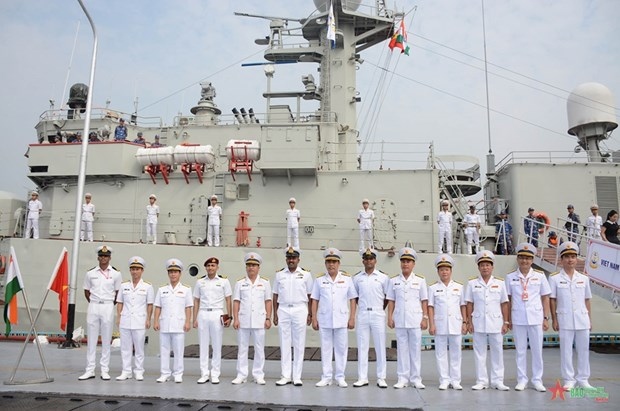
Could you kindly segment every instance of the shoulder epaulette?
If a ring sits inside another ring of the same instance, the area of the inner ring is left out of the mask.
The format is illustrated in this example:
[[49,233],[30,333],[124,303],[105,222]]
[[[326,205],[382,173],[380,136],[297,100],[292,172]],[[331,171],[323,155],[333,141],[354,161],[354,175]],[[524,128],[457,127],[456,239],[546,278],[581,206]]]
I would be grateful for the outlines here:
[[533,269],[533,271],[543,274],[544,274],[544,271],[539,270],[537,269]]
[[307,272],[310,273],[311,271],[303,267],[300,267],[302,270]]
[[551,273],[550,276],[554,276],[560,273],[559,271],[557,272]]
[[501,281],[505,281],[503,277],[495,276],[494,278]]
[[454,282],[460,285],[463,285],[461,282],[454,280]]
[[192,287],[186,284],[182,283],[181,284],[181,285],[187,287],[187,288],[191,288]]
[[478,278],[478,276],[473,276],[468,279],[469,281],[474,280]]
[[124,284],[124,283],[128,283],[132,280],[129,280],[121,282]]
[[240,278],[237,280],[237,282],[245,280],[246,277],[245,276]]
[[282,267],[284,268],[281,268],[277,270],[276,269],[276,273],[284,270],[286,267]]
[[322,273],[316,276],[318,277],[315,278],[319,278],[325,276],[325,273]]
[[344,271],[342,271],[341,274],[348,277],[350,277],[352,276],[348,273]]
[[167,286],[168,284],[169,286],[169,283],[165,283],[161,285],[160,288],[163,287]]
[[395,278],[401,275],[399,274],[395,274],[389,278]]
[[207,274],[206,274],[202,276],[197,280],[199,280],[203,279],[207,277]]
[[223,279],[227,279],[228,277],[227,276],[218,274],[219,277]]
[[93,270],[98,267],[96,266],[93,267],[87,270],[89,271]]
[[436,284],[440,282],[438,281],[436,281],[431,284],[429,285],[432,286]]
[[153,285],[148,281],[143,280],[144,283],[149,285]]
[[420,278],[424,279],[426,278],[422,275],[416,273],[415,276],[416,276]]
[[121,271],[116,268],[117,267],[112,266],[110,267],[116,271],[120,272]]
[[381,270],[376,270],[383,274],[384,274],[388,275],[386,273]]

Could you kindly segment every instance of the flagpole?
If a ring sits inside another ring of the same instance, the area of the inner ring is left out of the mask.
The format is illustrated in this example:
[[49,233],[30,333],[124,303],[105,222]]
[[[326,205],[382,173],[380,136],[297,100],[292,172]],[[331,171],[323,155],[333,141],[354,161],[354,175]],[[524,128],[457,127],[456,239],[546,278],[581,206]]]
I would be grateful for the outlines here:
[[89,90],[87,95],[86,114],[82,136],[86,137],[82,141],[77,188],[77,193],[75,219],[74,231],[70,269],[70,277],[69,298],[66,339],[60,348],[75,348],[76,346],[72,340],[72,336],[74,328],[76,295],[77,287],[77,272],[79,257],[79,236],[80,228],[79,221],[81,221],[82,209],[82,200],[84,191],[88,141],[87,137],[90,131],[90,127],[93,89],[97,54],[98,39],[94,23],[90,15],[81,0],[77,0],[88,20],[92,30],[94,39],[91,63],[89,85]]

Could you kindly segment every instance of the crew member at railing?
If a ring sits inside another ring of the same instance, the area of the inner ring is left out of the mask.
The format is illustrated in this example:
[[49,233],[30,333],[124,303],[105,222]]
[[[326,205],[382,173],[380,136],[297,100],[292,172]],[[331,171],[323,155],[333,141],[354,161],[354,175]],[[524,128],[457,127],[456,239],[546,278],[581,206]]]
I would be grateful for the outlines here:
[[437,216],[437,222],[439,229],[438,249],[438,253],[443,253],[443,244],[445,239],[445,246],[447,254],[452,254],[452,214],[449,210],[449,202],[446,200],[441,200],[441,209]]
[[592,215],[588,217],[586,223],[587,233],[588,237],[596,239],[601,239],[601,227],[603,223],[602,218],[598,213],[599,208],[597,204],[593,204],[590,208]]
[[467,245],[467,254],[472,254],[472,248],[474,249],[473,254],[476,254],[479,250],[479,232],[481,224],[480,216],[477,215],[475,206],[471,205],[469,208],[469,212],[464,217],[463,225],[465,233]]
[[125,120],[121,118],[119,121],[119,125],[115,128],[114,137],[115,141],[124,141],[127,139],[128,133],[127,128],[125,125]]
[[581,223],[579,215],[574,212],[574,207],[571,203],[567,207],[568,213],[567,220],[564,226],[567,231],[568,241],[577,242],[577,237],[579,229],[579,226]]
[[530,207],[528,209],[528,215],[524,219],[524,231],[526,235],[526,242],[530,243],[536,247],[538,247],[538,243],[539,231],[540,226],[535,217],[534,212],[534,208]]
[[495,232],[496,238],[496,254],[503,255],[507,255],[512,254],[512,232],[513,230],[511,225],[508,221],[508,214],[504,211],[500,211],[500,220],[496,224]]
[[137,134],[137,138],[133,140],[133,143],[138,144],[144,145],[146,148],[146,143],[147,143],[143,136],[143,134],[142,132],[138,132]]

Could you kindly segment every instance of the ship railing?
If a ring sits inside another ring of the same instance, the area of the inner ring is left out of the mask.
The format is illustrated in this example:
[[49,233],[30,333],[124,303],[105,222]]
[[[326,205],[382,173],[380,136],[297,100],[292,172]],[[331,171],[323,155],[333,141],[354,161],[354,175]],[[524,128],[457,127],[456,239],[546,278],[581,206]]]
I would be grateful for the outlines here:
[[535,163],[564,164],[585,163],[589,162],[583,154],[578,156],[574,151],[515,151],[508,154],[496,164],[497,173],[504,167],[510,164]]
[[[254,112],[251,116],[243,117],[241,113],[237,115],[232,113],[219,115],[215,123],[217,125],[234,125],[255,124],[266,125],[272,127],[286,127],[296,123],[315,123],[322,122],[333,123],[337,122],[337,113],[333,112],[319,112],[314,111],[310,112],[298,112],[293,115],[291,111],[291,117],[286,121],[268,122],[267,119],[270,116],[266,113]],[[190,115],[178,115],[173,118],[173,127],[181,127],[197,124],[196,116]]]
[[[91,111],[91,119],[96,120],[111,119],[109,120],[117,121],[122,118],[126,121],[131,124],[147,127],[159,127],[163,126],[163,121],[161,117],[155,116],[151,117],[143,116],[139,116],[135,114],[127,113],[106,108],[93,108]],[[64,108],[60,109],[52,109],[44,111],[39,118],[40,121],[53,121],[76,120],[85,119],[85,114],[79,109]]]

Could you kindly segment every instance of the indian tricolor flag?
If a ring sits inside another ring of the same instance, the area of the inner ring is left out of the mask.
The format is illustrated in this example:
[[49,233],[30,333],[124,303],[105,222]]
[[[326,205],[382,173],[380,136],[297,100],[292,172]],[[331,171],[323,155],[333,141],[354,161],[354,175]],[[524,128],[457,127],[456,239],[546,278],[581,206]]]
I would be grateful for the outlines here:
[[17,294],[24,289],[23,282],[15,254],[15,250],[11,246],[8,270],[6,275],[5,294],[5,298],[4,319],[6,326],[5,334],[8,336],[11,331],[11,324],[18,324]]
[[395,31],[389,43],[389,47],[392,51],[396,48],[400,48],[402,53],[409,55],[410,48],[407,44],[407,33],[405,29],[404,22],[404,18],[400,22],[399,28],[395,30]]

